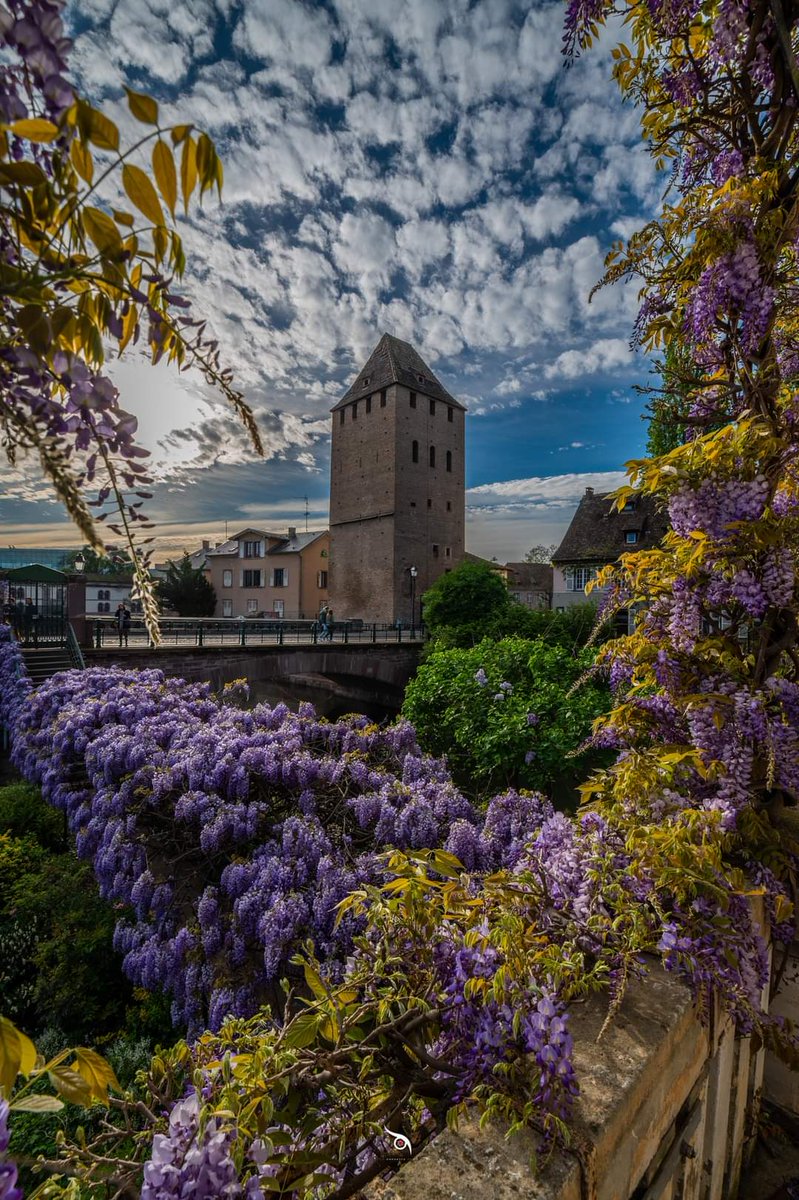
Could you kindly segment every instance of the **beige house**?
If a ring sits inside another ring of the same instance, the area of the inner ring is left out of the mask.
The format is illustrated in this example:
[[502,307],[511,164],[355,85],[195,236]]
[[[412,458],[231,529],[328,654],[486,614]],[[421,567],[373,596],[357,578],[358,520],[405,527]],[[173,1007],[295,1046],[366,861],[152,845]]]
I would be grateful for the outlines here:
[[328,530],[299,533],[291,526],[286,535],[255,528],[244,529],[220,545],[205,552],[205,573],[215,590],[217,601],[214,615],[218,617],[261,617],[291,620],[315,618],[328,597],[329,534]]

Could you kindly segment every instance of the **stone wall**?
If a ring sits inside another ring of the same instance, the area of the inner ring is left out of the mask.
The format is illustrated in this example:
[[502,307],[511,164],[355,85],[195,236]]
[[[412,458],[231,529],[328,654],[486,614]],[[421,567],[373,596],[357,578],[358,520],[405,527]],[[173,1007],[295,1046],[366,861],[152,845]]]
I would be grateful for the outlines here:
[[607,1010],[607,998],[595,997],[573,1008],[571,1021],[580,1091],[571,1149],[555,1153],[538,1175],[530,1168],[537,1137],[528,1131],[506,1140],[502,1129],[491,1125],[481,1131],[476,1120],[462,1122],[457,1132],[446,1130],[403,1167],[390,1182],[374,1184],[368,1193],[370,1200],[734,1200],[742,1168],[750,1152],[763,1081],[764,1050],[752,1048],[751,1039],[736,1038],[733,1027],[717,1006],[707,1027],[698,1022],[687,988],[656,965],[644,982],[631,985],[618,1015],[599,1038]]
[[274,685],[272,692],[261,689],[256,692],[263,699],[310,699],[323,715],[335,715],[344,711],[365,711],[371,715],[385,711],[398,711],[405,688],[418,666],[421,643],[390,644],[332,644],[292,646],[215,647],[167,649],[123,648],[85,649],[84,654],[87,666],[118,666],[139,669],[159,668],[168,676],[209,682],[216,691],[236,679],[246,678],[253,684]]

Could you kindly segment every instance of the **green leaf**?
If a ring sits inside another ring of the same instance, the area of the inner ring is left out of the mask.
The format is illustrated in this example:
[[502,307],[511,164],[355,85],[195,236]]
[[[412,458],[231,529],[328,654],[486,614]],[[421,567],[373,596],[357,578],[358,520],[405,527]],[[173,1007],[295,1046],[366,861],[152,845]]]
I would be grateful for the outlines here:
[[159,108],[157,102],[149,96],[125,87],[129,107],[133,116],[141,123],[157,125]]
[[84,226],[89,237],[96,247],[103,253],[119,252],[122,248],[121,235],[115,223],[109,215],[96,207],[88,206],[83,209]]
[[91,1103],[93,1095],[92,1091],[83,1077],[78,1072],[67,1066],[59,1065],[48,1071],[48,1075],[55,1089],[67,1100],[76,1105],[87,1106]]
[[171,213],[174,217],[177,198],[177,174],[171,149],[163,139],[159,139],[154,146],[152,158],[153,172],[160,191]]
[[163,211],[155,189],[147,174],[140,168],[131,164],[124,164],[122,175],[122,180],[125,191],[131,201],[154,225],[159,226],[163,225],[164,221]]
[[63,1102],[54,1096],[46,1095],[32,1095],[11,1103],[10,1107],[12,1111],[36,1112],[41,1113],[61,1111],[64,1107]]
[[300,1049],[313,1043],[317,1037],[320,1025],[324,1019],[318,1014],[309,1012],[301,1014],[292,1020],[286,1031],[284,1042],[288,1047]]
[[310,963],[304,962],[304,975],[306,983],[314,996],[321,1000],[327,999],[328,994],[320,975]]
[[59,132],[58,127],[50,121],[39,118],[17,120],[10,127],[12,133],[27,140],[39,143],[47,143],[52,142]]
[[90,1087],[93,1096],[101,1100],[106,1100],[109,1087],[121,1093],[121,1087],[110,1064],[99,1054],[88,1048],[78,1047],[75,1052],[76,1059],[75,1066],[77,1070]]

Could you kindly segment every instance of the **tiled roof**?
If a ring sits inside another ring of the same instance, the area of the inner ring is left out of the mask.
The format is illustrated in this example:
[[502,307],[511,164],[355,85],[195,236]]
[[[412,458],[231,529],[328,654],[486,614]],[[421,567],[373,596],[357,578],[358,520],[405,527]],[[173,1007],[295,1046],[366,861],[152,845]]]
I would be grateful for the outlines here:
[[553,568],[549,564],[520,562],[514,563],[508,562],[506,566],[509,587],[548,592],[552,592]]
[[295,534],[292,538],[284,540],[282,544],[271,549],[267,553],[271,555],[289,553],[295,553],[300,551],[325,534],[328,530],[322,530],[318,531],[312,531]]
[[[555,564],[584,562],[606,564],[616,561],[623,553],[656,547],[670,526],[665,514],[657,509],[651,497],[638,496],[621,511],[612,511],[612,499],[609,493],[594,493],[593,489],[587,489],[559,547],[552,557]],[[638,540],[632,544],[626,543],[626,532],[637,532]]]
[[412,345],[385,333],[364,366],[340,401],[334,406],[333,411],[352,401],[375,393],[394,384],[399,384],[429,397],[440,399],[459,409],[464,408],[443,386]]

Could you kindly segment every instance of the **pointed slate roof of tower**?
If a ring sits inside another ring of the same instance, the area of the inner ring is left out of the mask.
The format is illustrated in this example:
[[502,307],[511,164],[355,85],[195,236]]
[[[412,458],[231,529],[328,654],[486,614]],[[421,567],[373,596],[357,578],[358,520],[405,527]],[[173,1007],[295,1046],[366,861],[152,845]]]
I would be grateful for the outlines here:
[[335,411],[348,403],[375,393],[394,384],[399,384],[426,396],[441,400],[459,409],[465,409],[443,386],[412,345],[388,334],[383,334],[378,344],[346,393],[331,411]]

